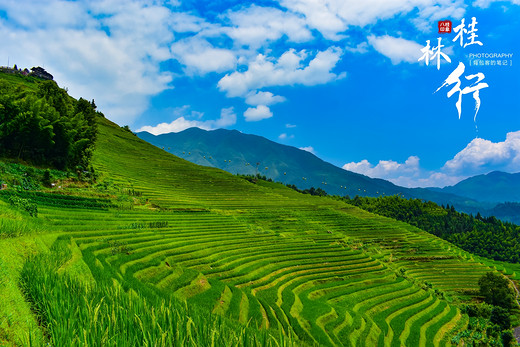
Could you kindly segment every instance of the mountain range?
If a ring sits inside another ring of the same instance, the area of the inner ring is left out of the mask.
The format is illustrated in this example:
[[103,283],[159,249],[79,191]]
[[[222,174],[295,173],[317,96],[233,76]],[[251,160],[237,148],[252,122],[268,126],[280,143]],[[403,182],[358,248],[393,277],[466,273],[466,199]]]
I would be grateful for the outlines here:
[[[235,130],[220,129],[208,131],[197,128],[190,128],[180,132],[156,135],[146,132],[138,132],[137,136],[144,140],[173,154],[199,165],[214,167],[236,174],[262,175],[285,184],[292,184],[303,190],[312,187],[321,188],[330,194],[345,196],[381,196],[398,194],[407,198],[416,198],[433,201],[439,204],[449,204],[466,213],[489,215],[495,213],[494,209],[497,204],[508,201],[517,202],[518,190],[513,193],[509,187],[520,184],[520,174],[491,173],[463,181],[453,187],[439,188],[405,188],[382,179],[372,178],[340,168],[322,160],[310,152],[271,141],[261,136],[245,134]],[[513,210],[513,217],[518,214],[516,210],[519,206],[509,204],[506,209],[502,206],[498,211],[505,220],[514,220],[509,217]]]
[[514,174],[496,171],[485,174],[471,177],[460,182],[455,185],[442,188],[428,188],[436,191],[449,193],[467,197],[480,201],[497,203],[504,202],[520,202],[520,173],[514,173]]

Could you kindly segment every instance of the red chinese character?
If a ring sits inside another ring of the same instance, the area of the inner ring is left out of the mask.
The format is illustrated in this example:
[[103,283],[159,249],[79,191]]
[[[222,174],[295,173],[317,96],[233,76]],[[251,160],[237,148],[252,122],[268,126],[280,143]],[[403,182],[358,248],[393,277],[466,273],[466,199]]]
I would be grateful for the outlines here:
[[449,20],[445,20],[441,21],[438,21],[438,29],[439,33],[443,34],[446,33],[451,33],[452,26],[452,22]]

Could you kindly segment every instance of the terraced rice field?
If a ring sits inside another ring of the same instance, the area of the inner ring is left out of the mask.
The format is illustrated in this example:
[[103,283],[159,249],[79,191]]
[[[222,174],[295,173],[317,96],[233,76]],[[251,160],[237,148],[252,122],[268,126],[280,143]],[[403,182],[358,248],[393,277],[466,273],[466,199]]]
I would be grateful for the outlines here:
[[112,200],[113,206],[93,210],[71,205],[59,208],[42,203],[39,207],[40,216],[47,219],[58,230],[73,237],[89,267],[101,269],[124,287],[137,279],[159,292],[170,294],[188,303],[234,319],[250,326],[282,330],[285,334],[294,333],[307,344],[359,346],[389,345],[402,346],[450,345],[450,335],[462,329],[466,322],[457,307],[444,299],[477,288],[477,279],[491,268],[470,258],[452,245],[408,225],[368,213],[333,199],[302,195],[276,184],[262,182],[251,184],[221,171],[196,166],[169,155],[124,132],[103,124],[95,161],[103,180],[132,193],[124,200]]

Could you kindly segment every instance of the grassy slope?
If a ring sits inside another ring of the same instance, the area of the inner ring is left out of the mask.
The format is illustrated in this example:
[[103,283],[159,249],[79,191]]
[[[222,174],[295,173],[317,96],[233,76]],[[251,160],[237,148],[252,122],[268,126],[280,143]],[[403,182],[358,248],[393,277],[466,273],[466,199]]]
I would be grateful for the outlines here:
[[[1,307],[0,341],[27,341],[26,332],[38,337],[37,323],[16,286],[18,273],[24,260],[31,254],[45,251],[59,233],[71,235],[76,245],[67,271],[78,277],[91,278],[92,274],[103,272],[125,287],[131,288],[136,279],[163,294],[172,294],[194,306],[233,318],[254,327],[275,327],[285,332],[293,331],[306,341],[324,344],[446,344],[450,333],[460,329],[465,322],[455,305],[462,300],[471,300],[480,274],[497,269],[518,280],[519,268],[474,257],[441,240],[408,225],[370,214],[337,201],[299,194],[278,184],[263,182],[255,185],[219,170],[196,166],[148,144],[106,120],[100,120],[100,134],[93,160],[101,179],[96,189],[70,189],[65,192],[77,195],[110,195],[118,208],[99,210],[58,207],[43,203],[39,207],[44,233],[0,241],[2,301],[10,304]],[[446,299],[435,293],[435,289],[445,294]],[[11,217],[13,212],[3,206]]]
[[[476,290],[478,277],[490,269],[487,261],[475,258],[445,242],[407,225],[369,214],[332,200],[299,195],[279,185],[265,183],[253,185],[218,170],[193,165],[146,144],[128,133],[117,131],[110,127],[101,127],[102,134],[95,160],[96,164],[110,175],[110,179],[121,183],[128,184],[150,198],[150,202],[165,208],[206,208],[219,215],[231,216],[240,222],[260,228],[264,232],[279,233],[282,237],[303,243],[309,240],[316,244],[346,243],[350,247],[362,249],[365,256],[384,265],[388,273],[403,269],[414,286],[420,286],[425,282],[433,284],[433,288],[447,292],[453,301],[472,299],[472,291]],[[246,273],[235,270],[225,269],[226,283],[248,289],[245,280],[256,280],[258,284],[266,282],[265,275],[255,276],[254,269],[265,265],[252,262]],[[209,270],[212,264],[219,264],[212,258],[200,263],[183,261],[182,264],[192,264],[194,268],[208,275],[217,277],[216,272]],[[298,317],[298,297],[289,299],[293,304],[285,308],[281,305],[283,312],[270,319],[284,321],[279,316],[294,314]],[[303,329],[310,335],[325,337],[315,326]],[[315,290],[320,290],[317,277],[313,282],[302,282],[300,286],[308,285]],[[288,319],[291,324],[307,325],[301,317],[295,320]],[[264,297],[267,302],[275,298],[268,292]],[[284,295],[283,289],[278,288],[277,298]],[[284,267],[272,268],[276,272],[284,272]],[[239,273],[239,279],[235,278],[236,274],[229,275],[229,271]],[[298,292],[299,287],[295,285],[291,292]],[[179,261],[175,256],[163,258]],[[334,286],[340,285],[335,283],[331,290],[340,293]],[[308,318],[325,320],[324,316]],[[516,278],[517,274],[509,270],[509,274]],[[338,324],[329,327],[340,325],[341,318],[336,318]],[[112,148],[125,149],[116,152]],[[283,258],[283,252],[276,255]],[[377,306],[369,308],[378,311]],[[160,258],[165,255],[156,253]]]

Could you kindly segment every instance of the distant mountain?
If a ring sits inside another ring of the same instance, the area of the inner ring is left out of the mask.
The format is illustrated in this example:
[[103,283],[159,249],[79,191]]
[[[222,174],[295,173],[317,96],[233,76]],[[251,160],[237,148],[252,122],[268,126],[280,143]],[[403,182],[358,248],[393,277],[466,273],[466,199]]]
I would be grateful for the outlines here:
[[494,216],[502,220],[511,222],[520,225],[520,203],[516,202],[506,202],[504,203],[500,203],[496,205],[493,209],[480,213],[483,215],[490,216]]
[[245,134],[235,130],[220,129],[211,131],[207,131],[197,128],[191,128],[181,132],[164,134],[156,136],[146,132],[136,133],[140,138],[184,159],[200,165],[216,167],[235,174],[259,174],[287,184],[293,184],[302,189],[313,187],[325,189],[329,194],[347,195],[377,195],[383,194],[391,195],[405,192],[402,188],[382,179],[375,179],[359,174],[344,170],[322,160],[311,153],[297,148],[276,143],[260,136]]
[[494,171],[484,175],[475,176],[462,181],[455,185],[442,188],[431,188],[431,190],[459,195],[483,202],[492,202],[496,203],[507,202],[520,202],[520,173],[516,173],[512,174],[498,171]]
[[[434,201],[440,204],[450,204],[461,210],[473,213],[483,209],[483,205],[468,198],[464,198],[448,193],[416,188],[412,189],[401,187],[382,179],[377,179],[342,169],[324,161],[309,152],[274,142],[260,136],[245,134],[235,130],[220,129],[211,131],[207,131],[197,128],[191,128],[181,132],[156,135],[145,132],[136,133],[140,138],[173,154],[199,165],[216,167],[235,174],[260,174],[286,184],[293,184],[302,189],[313,187],[325,189],[328,193],[343,196],[348,195],[352,197],[356,195],[365,196],[393,195],[398,194],[408,198],[417,198]],[[489,209],[494,206],[484,206]]]

